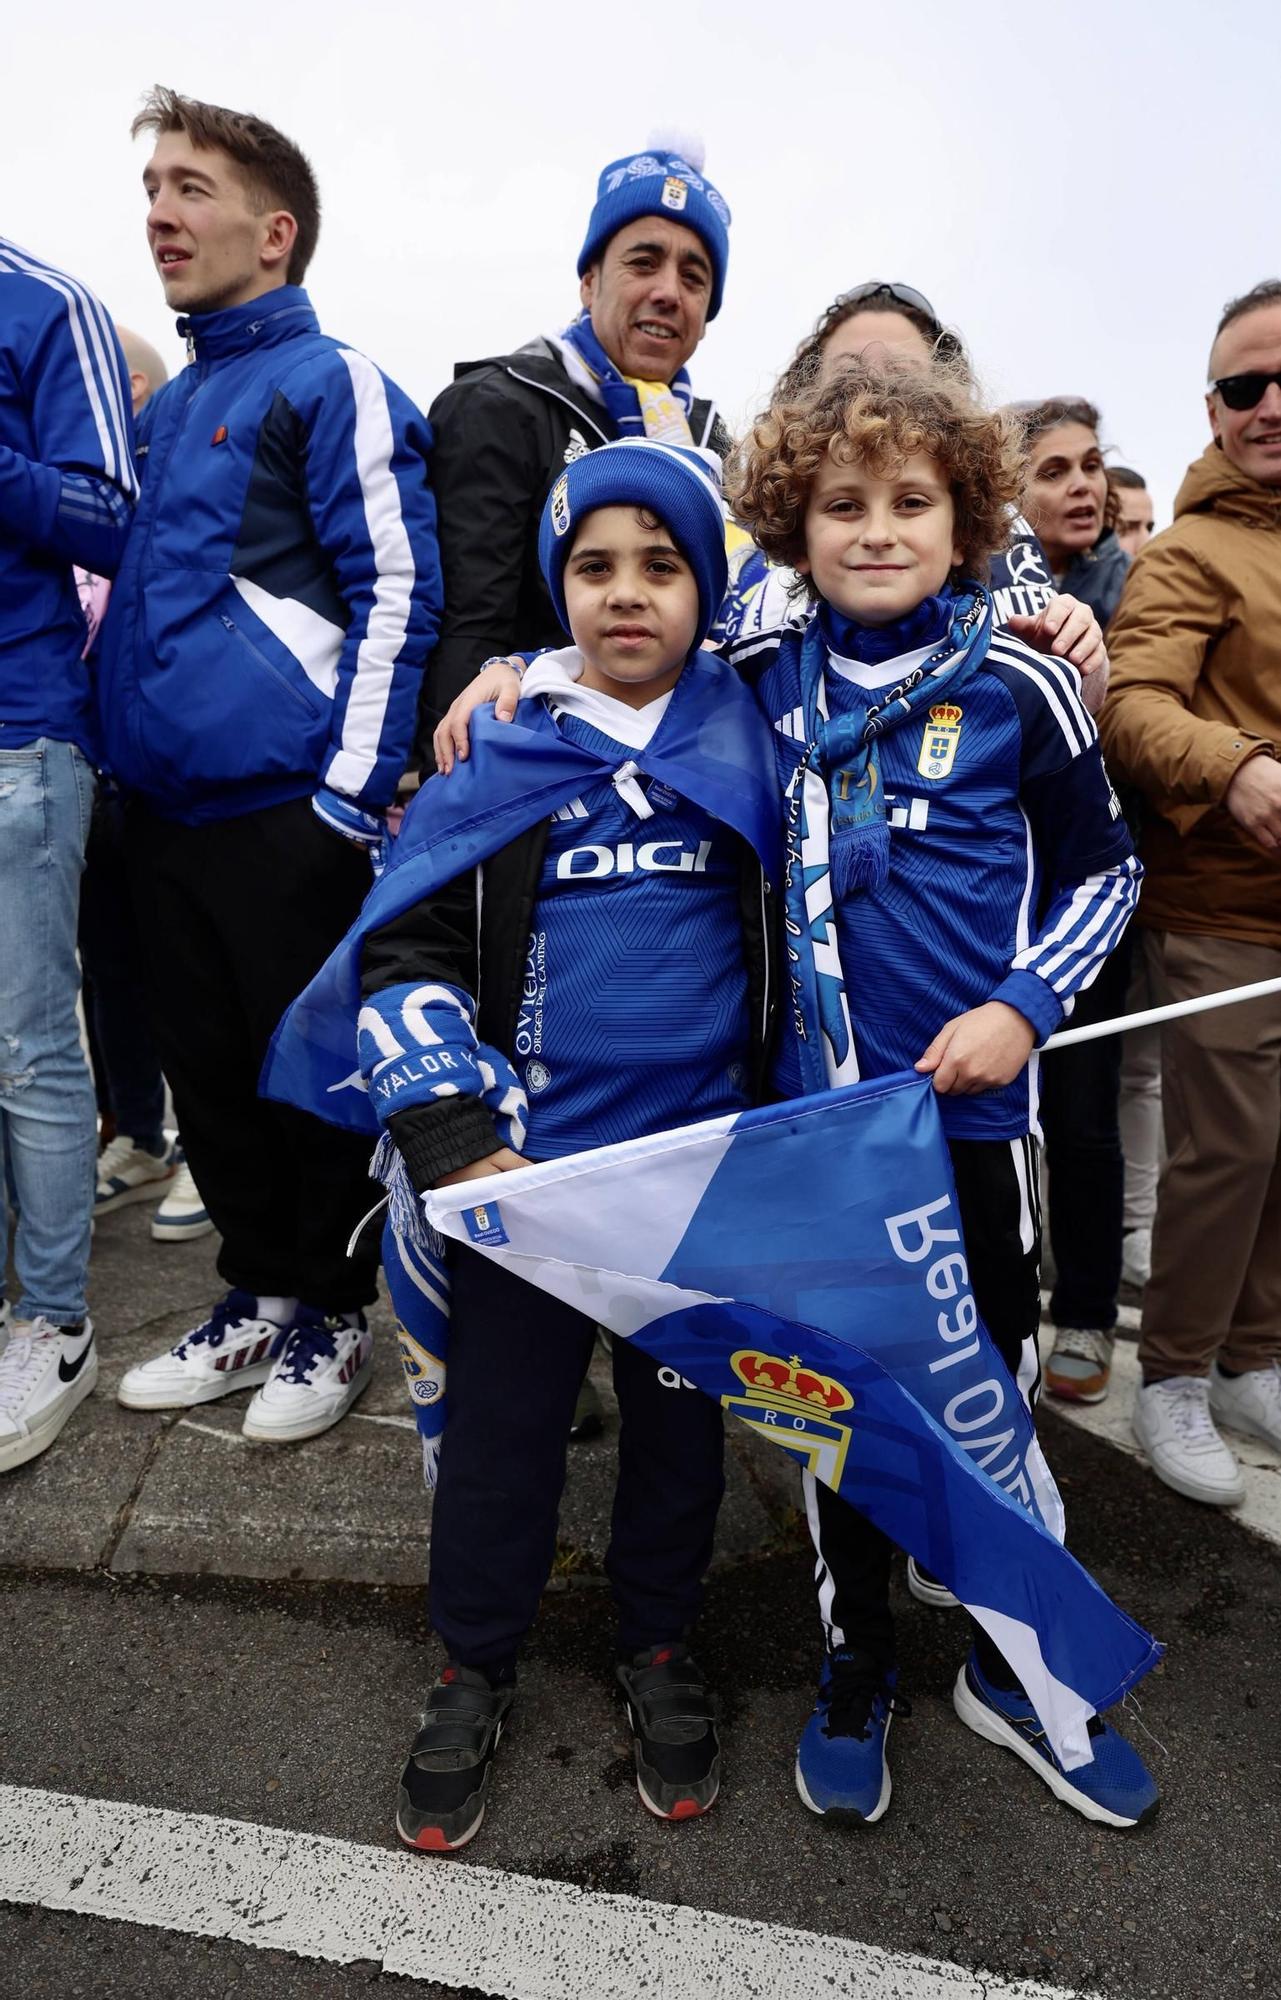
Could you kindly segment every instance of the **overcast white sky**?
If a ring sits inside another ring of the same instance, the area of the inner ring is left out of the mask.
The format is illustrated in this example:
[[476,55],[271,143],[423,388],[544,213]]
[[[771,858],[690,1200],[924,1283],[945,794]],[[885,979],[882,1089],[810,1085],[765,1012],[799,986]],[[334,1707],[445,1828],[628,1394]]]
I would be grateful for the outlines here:
[[1222,301],[1281,269],[1275,156],[1281,11],[1274,0],[1131,0],[1131,4],[930,0],[643,5],[458,0],[354,6],[347,0],[219,0],[217,7],[128,10],[91,0],[10,9],[4,33],[8,89],[0,132],[0,232],[74,271],[178,365],[182,356],[144,246],[140,174],[147,150],[127,129],[145,87],[156,81],[270,118],[304,146],[319,173],[326,218],[308,283],[326,328],[366,350],[425,407],[459,360],[505,350],[565,321],[576,307],[575,262],[600,166],[641,146],[656,122],[703,131],[709,172],[734,211],[726,302],[690,368],[735,424],[752,409],[817,313],[839,291],[869,277],[901,278],[921,288],[964,337],[994,398],[1083,393],[1102,405],[1105,440],[1150,476],[1161,520],[1206,434],[1201,392],[1210,335]]

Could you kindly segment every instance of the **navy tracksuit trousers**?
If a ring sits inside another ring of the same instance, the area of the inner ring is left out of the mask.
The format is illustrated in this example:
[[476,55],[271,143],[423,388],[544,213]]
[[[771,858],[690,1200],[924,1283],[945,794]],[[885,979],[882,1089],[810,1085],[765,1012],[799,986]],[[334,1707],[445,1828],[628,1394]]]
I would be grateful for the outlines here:
[[[595,1322],[468,1248],[451,1245],[452,1302],[448,1370],[448,1406],[433,1513],[428,1601],[431,1623],[455,1661],[496,1675],[511,1671],[552,1567],[570,1424],[593,1345]],[[624,1656],[686,1636],[698,1614],[724,1485],[722,1416],[719,1406],[623,1338],[613,1342],[614,1383],[620,1411],[619,1465],[606,1567],[618,1612],[618,1646]]]

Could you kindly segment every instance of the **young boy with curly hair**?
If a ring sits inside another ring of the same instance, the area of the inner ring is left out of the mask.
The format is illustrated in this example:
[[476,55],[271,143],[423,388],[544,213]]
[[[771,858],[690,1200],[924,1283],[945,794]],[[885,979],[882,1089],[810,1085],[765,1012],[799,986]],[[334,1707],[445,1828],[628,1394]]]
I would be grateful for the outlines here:
[[[911,1067],[933,1075],[954,1169],[973,1298],[1012,1375],[1030,1402],[1038,1382],[1037,1050],[1102,966],[1133,912],[1141,876],[1073,670],[998,630],[981,576],[1004,541],[1025,473],[1021,439],[1008,418],[982,410],[962,372],[895,367],[891,359],[775,402],[759,420],[740,455],[735,510],[767,555],[804,577],[808,602],[779,629],[731,648],[771,720],[787,826],[786,919],[791,1021],[776,1083],[791,1097]],[[875,1822],[890,1802],[887,1742],[898,1669],[889,1595],[891,1545],[870,1523],[807,1474],[806,1497],[828,1651],[816,1705],[798,1748],[796,1785],[810,1809]],[[1096,1717],[1093,1763],[1067,1774],[1052,1755],[1031,1705],[998,1650],[975,1625],[973,1649],[954,1686],[954,1708],[973,1731],[1016,1752],[1065,1801],[1095,1821],[1130,1826],[1156,1809],[1156,1790],[1132,1747]]]

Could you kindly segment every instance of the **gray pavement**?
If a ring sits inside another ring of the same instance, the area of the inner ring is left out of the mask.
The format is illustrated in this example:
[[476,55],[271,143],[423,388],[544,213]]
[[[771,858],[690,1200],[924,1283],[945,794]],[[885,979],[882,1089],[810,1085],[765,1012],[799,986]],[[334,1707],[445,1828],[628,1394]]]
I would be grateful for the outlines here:
[[[150,1241],[148,1204],[138,1204],[102,1219],[96,1232],[90,1304],[98,1334],[99,1389],[74,1415],[57,1448],[13,1477],[0,1513],[0,1563],[48,1570],[100,1568],[115,1574],[281,1578],[415,1587],[425,1574],[431,1508],[417,1469],[418,1447],[385,1301],[375,1309],[376,1343],[373,1379],[350,1417],[320,1438],[287,1447],[251,1443],[240,1432],[249,1390],[188,1411],[148,1414],[124,1410],[114,1400],[124,1370],[178,1340],[223,1288],[215,1272],[216,1238],[181,1246]],[[744,1431],[733,1438],[716,1561],[736,1562],[795,1530],[795,1493],[786,1462]],[[598,1353],[592,1365],[609,1423],[605,1438],[573,1448],[574,1470],[563,1509],[557,1576],[601,1576],[613,1484],[615,1412],[607,1357]]]
[[[479,1865],[778,1923],[1126,2000],[1281,1995],[1281,1743],[1275,1682],[1281,1635],[1281,1565],[1276,1548],[1160,1487],[1139,1464],[1048,1413],[1042,1431],[1068,1506],[1074,1548],[1108,1590],[1171,1647],[1123,1725],[1141,1742],[1165,1791],[1163,1811],[1152,1827],[1126,1836],[1091,1827],[1051,1800],[1029,1772],[960,1728],[948,1697],[964,1644],[959,1616],[915,1606],[897,1583],[903,1675],[914,1713],[895,1728],[893,1806],[878,1828],[837,1832],[804,1812],[791,1785],[792,1748],[809,1707],[819,1639],[790,1476],[745,1436],[735,1440],[732,1475],[699,1650],[723,1702],[728,1776],[709,1819],[677,1828],[650,1821],[636,1800],[611,1673],[608,1608],[600,1583],[613,1439],[573,1450],[556,1577],[529,1648],[514,1729],[499,1761],[491,1818],[464,1858],[423,1868]],[[234,1818],[390,1848],[395,1781],[436,1656],[419,1589],[429,1517],[389,1339],[359,1416],[303,1447],[248,1446],[235,1428],[244,1394],[178,1418],[120,1412],[110,1392],[124,1366],[177,1336],[215,1291],[211,1245],[153,1247],[137,1207],[100,1225],[92,1297],[101,1337],[102,1383],[51,1453],[6,1479],[0,1504],[0,1765],[5,1782]],[[354,1996],[392,1983],[376,1964],[328,1965],[59,1912],[0,1907],[0,1994],[228,1997]]]

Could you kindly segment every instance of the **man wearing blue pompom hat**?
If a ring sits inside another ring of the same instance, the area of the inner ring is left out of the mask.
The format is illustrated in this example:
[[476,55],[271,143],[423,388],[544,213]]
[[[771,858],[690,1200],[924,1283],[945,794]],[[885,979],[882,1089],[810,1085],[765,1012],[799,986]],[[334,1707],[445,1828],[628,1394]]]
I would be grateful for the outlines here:
[[[435,439],[432,466],[445,601],[441,632],[425,679],[415,760],[425,774],[434,767],[429,734],[438,716],[491,656],[560,643],[561,627],[539,567],[538,529],[547,495],[565,467],[603,443],[626,437],[651,437],[727,455],[733,442],[713,403],[694,397],[685,367],[722,302],[728,255],[729,207],[704,174],[702,140],[672,132],[654,132],[643,151],[616,159],[602,170],[578,261],[581,311],[563,331],[534,339],[510,355],[457,365],[454,381],[436,399],[429,412]],[[600,1430],[599,1403],[586,1382],[571,1435],[588,1437]]]
[[450,702],[488,657],[522,646],[557,644],[560,628],[538,566],[538,525],[548,493],[565,466],[602,443],[625,437],[653,437],[727,454],[731,440],[712,403],[694,397],[685,367],[722,302],[728,255],[729,207],[704,174],[701,141],[660,132],[639,152],[614,160],[601,172],[578,262],[581,311],[564,331],[535,339],[509,355],[457,366],[454,382],[438,396],[429,413],[436,441],[432,460],[447,608],[428,677],[419,761],[430,768],[429,721]]

